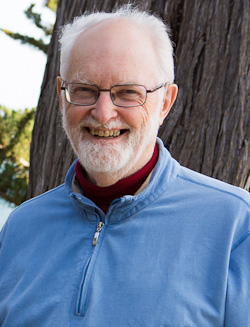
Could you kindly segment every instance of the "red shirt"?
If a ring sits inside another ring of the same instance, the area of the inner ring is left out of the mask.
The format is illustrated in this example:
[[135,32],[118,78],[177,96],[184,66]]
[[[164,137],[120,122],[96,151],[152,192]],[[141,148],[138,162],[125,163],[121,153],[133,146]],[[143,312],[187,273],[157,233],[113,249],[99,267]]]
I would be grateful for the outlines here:
[[83,190],[84,195],[91,200],[105,213],[107,213],[108,208],[112,201],[125,195],[134,195],[144,182],[150,173],[153,169],[158,159],[159,149],[155,144],[154,152],[149,162],[145,166],[135,173],[130,176],[120,180],[116,183],[110,186],[106,187],[101,187],[94,184],[88,181],[85,176],[85,171],[78,160],[75,166],[75,170],[76,176]]

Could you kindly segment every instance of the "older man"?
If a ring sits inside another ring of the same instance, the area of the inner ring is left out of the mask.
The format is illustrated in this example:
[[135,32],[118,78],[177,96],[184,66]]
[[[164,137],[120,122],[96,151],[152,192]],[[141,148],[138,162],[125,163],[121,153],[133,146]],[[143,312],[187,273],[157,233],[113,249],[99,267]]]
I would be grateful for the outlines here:
[[80,17],[64,27],[61,38],[61,76],[56,79],[64,128],[79,159],[70,168],[63,185],[23,204],[10,216],[1,234],[0,321],[1,326],[83,326],[87,327],[112,326],[226,327],[250,326],[249,302],[250,282],[249,274],[250,268],[250,202],[248,193],[237,188],[201,175],[182,167],[173,159],[157,137],[157,130],[167,115],[176,97],[177,87],[173,82],[173,68],[172,49],[166,28],[160,20],[146,13],[126,7],[111,14],[97,13]]

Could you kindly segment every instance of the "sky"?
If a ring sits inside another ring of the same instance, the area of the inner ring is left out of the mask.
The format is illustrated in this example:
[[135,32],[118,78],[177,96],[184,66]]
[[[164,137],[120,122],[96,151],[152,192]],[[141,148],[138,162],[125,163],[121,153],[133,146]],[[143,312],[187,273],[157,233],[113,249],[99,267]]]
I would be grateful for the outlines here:
[[[14,110],[37,107],[37,105],[46,62],[46,55],[42,52],[28,45],[23,45],[20,41],[12,39],[0,31],[0,104]],[[36,4],[33,10],[38,13],[42,13],[42,21],[49,24],[54,22],[55,18],[55,14],[50,10],[44,7],[44,0],[0,0],[0,28],[5,29],[22,34],[38,38],[42,38],[43,34],[26,16],[24,12],[32,3]]]

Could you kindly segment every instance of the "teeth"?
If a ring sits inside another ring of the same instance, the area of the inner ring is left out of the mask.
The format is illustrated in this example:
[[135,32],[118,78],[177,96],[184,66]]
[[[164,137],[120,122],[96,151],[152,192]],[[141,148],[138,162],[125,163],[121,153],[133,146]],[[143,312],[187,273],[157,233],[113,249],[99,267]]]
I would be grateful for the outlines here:
[[95,136],[104,137],[116,137],[120,135],[120,130],[109,130],[111,131],[107,130],[104,131],[100,130],[90,129],[90,131],[91,135]]

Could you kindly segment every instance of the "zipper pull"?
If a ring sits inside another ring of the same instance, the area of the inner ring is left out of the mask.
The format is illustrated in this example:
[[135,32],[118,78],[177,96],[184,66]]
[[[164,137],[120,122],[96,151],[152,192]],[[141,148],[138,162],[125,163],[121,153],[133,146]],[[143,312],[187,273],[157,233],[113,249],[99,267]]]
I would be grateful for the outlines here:
[[96,245],[101,231],[103,226],[104,226],[104,223],[103,222],[99,222],[98,226],[97,227],[96,231],[94,235],[93,242],[92,240],[92,245],[96,246],[94,245]]

